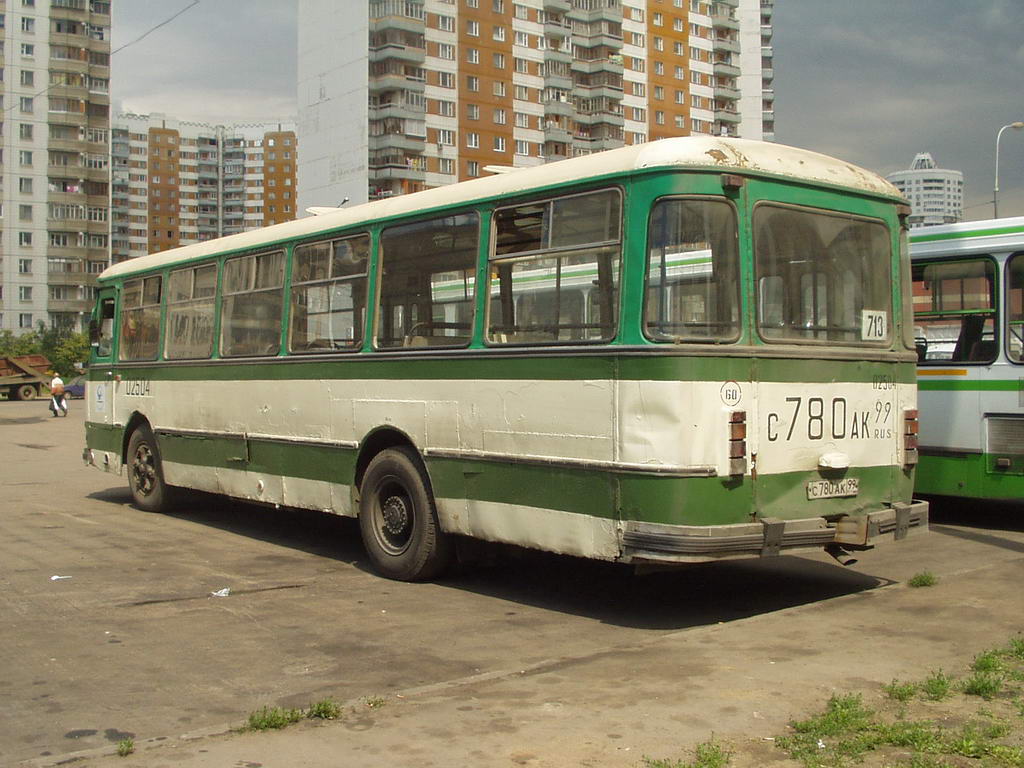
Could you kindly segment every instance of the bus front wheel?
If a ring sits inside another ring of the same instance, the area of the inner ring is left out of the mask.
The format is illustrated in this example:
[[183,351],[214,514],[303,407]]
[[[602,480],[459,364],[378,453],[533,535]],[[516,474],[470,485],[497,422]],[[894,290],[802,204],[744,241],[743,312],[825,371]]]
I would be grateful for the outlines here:
[[141,425],[133,432],[128,445],[127,464],[129,486],[135,506],[147,512],[163,512],[169,507],[171,494],[170,489],[164,481],[161,458],[155,437],[147,425]]
[[403,446],[384,450],[372,459],[366,470],[361,487],[359,520],[362,538],[369,557],[378,572],[388,578],[405,581],[428,580],[440,574],[452,560],[453,548],[450,537],[440,529],[429,482],[416,454]]

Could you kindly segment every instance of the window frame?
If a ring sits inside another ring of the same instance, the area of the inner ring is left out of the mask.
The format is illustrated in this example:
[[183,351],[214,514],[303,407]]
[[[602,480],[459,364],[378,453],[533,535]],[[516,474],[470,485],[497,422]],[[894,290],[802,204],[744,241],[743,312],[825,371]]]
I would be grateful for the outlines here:
[[[1011,331],[1011,322],[1010,318],[1011,304],[1009,300],[1009,293],[1011,285],[1010,275],[1012,262],[1018,258],[1024,260],[1024,249],[1009,253],[1006,257],[1004,265],[1004,285],[1001,290],[997,288],[997,295],[1005,305],[1005,310],[1003,319],[1005,324],[1003,352],[1007,360],[1014,365],[1024,366],[1024,354],[1020,360],[1015,360],[1010,353]],[[1022,320],[1018,321],[1024,329],[1024,309],[1022,309]],[[1024,294],[1024,286],[1022,286],[1022,294]]]
[[[484,296],[483,301],[483,344],[489,349],[511,349],[516,350],[532,347],[548,347],[610,345],[616,342],[622,335],[623,278],[626,267],[625,263],[626,191],[620,183],[583,189],[566,190],[560,194],[547,193],[536,197],[524,197],[505,205],[496,206],[491,210]],[[492,271],[497,263],[523,261],[531,259],[550,257],[544,254],[554,255],[592,248],[600,249],[609,247],[616,243],[619,249],[617,272],[612,278],[616,289],[612,304],[614,315],[612,336],[601,339],[553,339],[549,341],[495,341],[491,334],[492,307],[491,292]],[[524,251],[511,256],[496,253],[498,244],[497,227],[500,211],[531,205],[547,205],[557,201],[597,194],[612,191],[617,194],[619,206],[618,227],[618,239],[568,247]]]
[[[893,230],[889,223],[883,218],[836,209],[786,202],[775,199],[757,200],[750,212],[749,220],[753,287],[751,295],[753,328],[756,338],[765,345],[790,345],[804,347],[836,346],[849,349],[888,350],[897,342],[895,306],[893,293],[896,282],[894,275],[895,253],[892,246]],[[888,289],[885,293],[887,304],[887,338],[883,341],[844,341],[829,339],[767,338],[762,331],[762,304],[760,282],[762,277],[759,268],[756,218],[759,210],[764,207],[832,218],[841,218],[881,226],[886,234],[885,242],[888,248],[888,257],[886,261],[886,274],[888,278]]]
[[[993,332],[996,342],[994,355],[985,360],[935,359],[919,359],[916,364],[921,367],[936,366],[983,366],[990,365],[998,360],[1000,347],[998,341],[1001,330],[999,326],[1000,314],[999,304],[1003,296],[1002,272],[999,261],[992,254],[986,253],[962,254],[952,258],[925,258],[911,264],[911,292],[914,284],[913,269],[918,266],[941,265],[973,263],[987,263],[991,268],[994,300],[992,308],[989,313],[993,320]],[[912,325],[916,328],[918,312],[913,311]],[[972,314],[982,314],[977,309]],[[973,311],[962,310],[965,314]],[[1011,358],[1007,352],[1007,360]],[[952,310],[946,314],[953,314]]]
[[[335,233],[330,236],[296,243],[291,247],[290,270],[291,278],[288,285],[287,298],[288,303],[287,312],[288,329],[284,348],[287,355],[316,355],[328,353],[352,354],[363,350],[372,310],[370,303],[370,280],[374,270],[372,263],[374,258],[374,238],[368,230],[347,233]],[[363,279],[363,316],[360,320],[359,336],[353,338],[352,343],[340,346],[332,338],[332,346],[323,348],[293,349],[294,310],[296,289],[299,288],[340,283],[354,283],[360,279]],[[337,277],[330,274],[325,278],[301,281],[296,280],[296,263],[298,249],[309,246],[327,245],[329,249],[329,260],[333,265],[334,251],[334,243],[365,238],[367,248],[364,271],[360,274],[354,274]]]
[[[738,344],[744,337],[746,329],[746,308],[743,295],[745,279],[744,274],[743,255],[741,247],[741,211],[735,200],[724,195],[704,194],[673,194],[659,197],[652,201],[649,207],[645,234],[644,253],[643,290],[640,315],[641,332],[646,340],[659,345],[670,344],[676,346],[685,344],[708,345]],[[735,334],[731,336],[710,337],[706,339],[691,338],[657,338],[649,333],[647,319],[648,293],[648,282],[651,264],[650,254],[652,241],[651,232],[655,208],[662,203],[669,203],[675,201],[701,201],[727,204],[732,212],[736,238],[735,249],[735,279],[737,322]]]

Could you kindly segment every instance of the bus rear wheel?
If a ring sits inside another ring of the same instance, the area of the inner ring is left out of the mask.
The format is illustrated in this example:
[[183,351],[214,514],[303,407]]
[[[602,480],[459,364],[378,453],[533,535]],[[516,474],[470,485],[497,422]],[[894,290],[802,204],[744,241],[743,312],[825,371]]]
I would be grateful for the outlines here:
[[135,506],[147,512],[161,512],[169,509],[171,498],[171,491],[164,481],[161,458],[155,437],[147,425],[142,425],[133,432],[128,444],[127,464],[129,486]]
[[428,480],[417,455],[408,448],[398,447],[384,450],[372,459],[366,470],[361,487],[359,520],[362,538],[371,562],[379,573],[388,578],[405,581],[421,581],[437,577],[450,564],[454,551],[450,537],[440,529],[434,501]]

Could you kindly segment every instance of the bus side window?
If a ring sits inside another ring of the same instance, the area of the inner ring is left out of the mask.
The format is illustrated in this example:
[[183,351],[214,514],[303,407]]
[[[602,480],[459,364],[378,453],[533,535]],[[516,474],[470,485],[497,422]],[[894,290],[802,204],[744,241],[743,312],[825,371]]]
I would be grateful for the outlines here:
[[558,342],[608,341],[616,336],[619,275],[621,255],[621,194],[616,188],[500,209],[495,212],[496,241],[491,263],[491,294],[488,341],[499,344]]
[[114,326],[115,304],[114,297],[102,299],[99,309],[98,319],[92,344],[95,357],[104,358],[109,357],[112,353]]
[[1012,255],[1007,263],[1007,292],[1006,303],[1007,307],[1006,318],[1008,330],[1008,345],[1007,354],[1012,362],[1024,362],[1024,252]]
[[[913,286],[915,322],[918,349],[924,349],[924,363],[951,362],[965,363],[969,362],[988,363],[994,361],[998,353],[995,301],[995,265],[989,257],[982,257],[957,261],[920,262],[913,264]],[[1011,317],[1010,345],[1013,349],[1013,334]]]
[[380,286],[376,342],[378,349],[392,349],[406,347],[460,347],[468,345],[472,334],[476,262],[479,249],[479,217],[474,211],[388,228],[383,231],[380,242]]

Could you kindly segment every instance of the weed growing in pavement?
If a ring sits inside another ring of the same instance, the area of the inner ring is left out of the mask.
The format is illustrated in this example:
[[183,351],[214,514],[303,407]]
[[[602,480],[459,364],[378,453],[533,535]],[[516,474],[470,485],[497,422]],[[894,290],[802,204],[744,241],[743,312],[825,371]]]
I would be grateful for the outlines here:
[[995,673],[1002,672],[1005,667],[1001,658],[1002,654],[1000,650],[988,650],[977,655],[972,663],[971,668],[974,672],[985,673]]
[[134,741],[131,737],[121,739],[117,744],[116,752],[119,757],[125,757],[131,754],[135,751]]
[[940,669],[928,676],[921,685],[921,689],[929,700],[935,701],[939,701],[947,697],[951,692],[953,685],[953,678],[947,675]]
[[694,759],[691,763],[679,760],[655,759],[644,757],[644,768],[726,768],[730,763],[732,753],[713,739],[697,745],[694,751]]
[[[976,761],[981,768],[1024,767],[1024,703],[1015,689],[1001,696],[1006,680],[1024,672],[1024,645],[1011,642],[1007,647],[980,652],[970,663],[971,673],[959,683],[940,669],[931,673],[923,683],[902,683],[896,680],[882,687],[889,699],[899,702],[899,706],[882,704],[878,712],[866,707],[860,694],[833,695],[820,715],[790,724],[790,732],[775,743],[808,768],[844,768],[864,762],[868,753],[875,752],[869,764],[898,768],[952,768]],[[915,689],[932,702],[949,701],[941,706],[913,701]],[[952,731],[947,723],[951,717],[965,724]],[[923,712],[925,719],[911,719],[907,713]],[[977,697],[984,697],[992,704],[979,705]],[[933,719],[939,711],[942,719]]]
[[979,696],[987,700],[991,699],[1000,692],[1004,683],[1004,679],[1002,675],[992,672],[976,672],[961,683],[961,688],[965,694]]
[[247,730],[263,731],[267,730],[280,729],[300,721],[303,717],[302,711],[298,709],[288,709],[280,707],[271,707],[265,706],[251,713],[248,718]]
[[890,683],[882,688],[891,699],[901,702],[905,702],[912,698],[918,689],[917,684],[911,682],[905,683],[901,683],[895,679]]
[[370,709],[379,709],[385,705],[386,701],[383,697],[375,696],[377,697],[368,697],[363,700],[366,707]]
[[1011,639],[1005,651],[1006,655],[1021,661],[1024,661],[1024,638],[1018,638],[1020,637]]
[[331,720],[340,718],[342,714],[342,706],[332,699],[326,698],[310,705],[305,712],[305,717]]
[[923,571],[916,574],[910,579],[908,583],[910,587],[927,587],[934,586],[938,581],[938,577],[929,571]]

